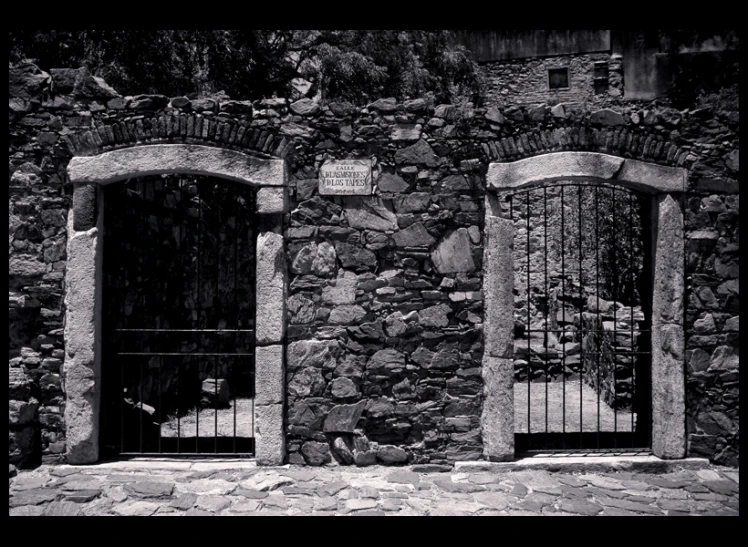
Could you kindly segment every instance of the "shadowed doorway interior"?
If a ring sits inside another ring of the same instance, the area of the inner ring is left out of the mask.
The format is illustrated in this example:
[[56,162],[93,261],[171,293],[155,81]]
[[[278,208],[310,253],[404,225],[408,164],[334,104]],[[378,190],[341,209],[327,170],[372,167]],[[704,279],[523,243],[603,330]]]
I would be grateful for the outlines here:
[[133,179],[105,187],[104,320],[102,455],[107,456],[158,455],[253,455],[254,449],[255,240],[255,195],[252,187],[215,178],[178,175],[165,175]]

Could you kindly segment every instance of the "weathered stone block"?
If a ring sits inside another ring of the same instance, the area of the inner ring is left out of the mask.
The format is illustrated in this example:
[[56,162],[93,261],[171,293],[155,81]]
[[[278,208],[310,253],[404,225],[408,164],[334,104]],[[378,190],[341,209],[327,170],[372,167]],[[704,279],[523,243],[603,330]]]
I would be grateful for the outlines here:
[[78,232],[68,239],[68,257],[66,277],[66,321],[65,328],[66,352],[63,370],[66,390],[65,422],[67,427],[68,461],[75,464],[95,462],[98,458],[98,448],[100,393],[100,364],[98,356],[100,341],[101,281],[96,278],[101,275],[101,257],[98,251],[98,230],[94,228],[86,232]]
[[397,220],[395,215],[392,211],[389,202],[385,202],[379,198],[375,197],[369,198],[346,198],[344,209],[346,218],[350,227],[356,229],[365,229],[381,231],[395,231],[398,227]]
[[372,268],[377,265],[377,258],[375,254],[367,249],[358,246],[343,242],[335,242],[335,250],[342,265],[346,268],[353,268],[357,270],[363,270]]
[[293,272],[299,274],[313,274],[322,277],[329,277],[334,275],[337,271],[337,257],[336,248],[328,242],[323,242],[319,244],[313,242],[301,248],[293,259],[291,266]]
[[410,185],[398,175],[389,173],[383,173],[377,181],[378,187],[381,192],[401,193],[407,190]]
[[309,340],[304,340],[290,343],[287,349],[287,366],[288,370],[293,371],[305,367],[314,367],[326,369],[335,368],[337,363],[334,353],[337,343],[333,341]]
[[285,384],[284,349],[281,344],[269,346],[260,346],[256,347],[255,366],[255,404],[260,405],[265,405],[282,404],[284,401],[286,388]]
[[413,193],[396,196],[394,202],[396,210],[398,214],[414,213],[425,212],[428,208],[431,202],[431,194],[427,192],[416,192]]
[[408,454],[400,447],[388,445],[383,445],[378,448],[377,453],[377,459],[386,464],[391,464],[406,463],[408,460]]
[[315,315],[315,306],[312,300],[309,299],[300,294],[295,294],[290,297],[287,302],[287,312],[290,325],[291,324],[307,324],[313,322]]
[[358,322],[366,316],[366,311],[361,306],[355,305],[342,305],[333,309],[329,317],[329,323],[333,325],[347,325]]
[[76,231],[87,231],[96,226],[97,218],[97,187],[93,184],[77,184],[74,189],[73,198],[73,229]]
[[336,378],[331,384],[331,393],[334,398],[339,399],[347,399],[359,396],[358,388],[354,382],[348,378],[342,377],[340,378]]
[[682,325],[672,324],[654,324],[652,331],[652,410],[653,414],[652,425],[653,454],[664,459],[676,459],[685,457],[686,452],[685,417],[685,399],[684,362],[685,343]]
[[662,166],[650,163],[632,159],[626,159],[622,168],[616,179],[624,181],[628,181],[636,183],[644,184],[661,192],[684,192],[686,187],[686,178],[687,174],[685,169]]
[[449,192],[453,192],[468,191],[471,189],[470,186],[464,175],[449,175],[440,181],[442,191]]
[[257,203],[257,214],[278,214],[286,212],[288,205],[286,188],[268,187],[263,187],[258,190],[256,195]]
[[368,105],[368,110],[375,110],[381,113],[386,114],[394,113],[397,109],[397,102],[395,98],[384,98],[376,101]]
[[658,197],[657,210],[658,214],[654,269],[655,274],[653,292],[653,322],[675,322],[682,323],[685,287],[683,235],[683,215],[680,204],[670,195]]
[[399,149],[395,154],[395,161],[398,164],[413,165],[423,165],[427,167],[437,167],[438,163],[437,158],[432,148],[425,140],[421,139],[417,143],[405,148]]
[[514,459],[515,448],[514,443],[514,361],[510,358],[497,358],[486,355],[483,359],[482,373],[484,385],[484,397],[481,421],[483,448],[483,453],[486,458],[492,461],[505,461]]
[[329,445],[325,443],[313,441],[308,441],[303,444],[301,450],[304,459],[309,466],[322,466],[331,462],[332,460]]
[[436,328],[442,328],[449,325],[449,318],[448,316],[452,311],[451,307],[446,304],[441,304],[424,309],[419,312],[419,323],[425,327]]
[[291,104],[290,107],[291,111],[296,114],[302,116],[312,116],[318,114],[320,110],[320,107],[318,103],[311,99],[305,98],[297,101]]
[[43,262],[30,258],[24,258],[16,256],[12,256],[9,260],[9,275],[24,278],[29,278],[40,277],[47,273],[47,267]]
[[258,343],[263,344],[281,343],[285,334],[286,318],[286,269],[283,236],[270,232],[260,233],[257,239],[256,290],[256,316],[261,319],[256,326],[256,338]]
[[317,397],[322,395],[325,389],[326,385],[325,381],[319,368],[308,367],[300,370],[292,375],[288,387],[288,391],[289,395],[299,397]]
[[624,125],[625,121],[622,115],[619,113],[609,109],[603,109],[593,112],[590,116],[590,121],[592,124],[596,124],[609,126]]
[[393,235],[393,238],[397,247],[409,247],[430,246],[436,241],[427,231],[422,223],[418,222],[404,229],[397,232]]
[[278,466],[284,464],[285,451],[284,408],[282,404],[255,406],[255,430],[256,460],[258,465],[271,466]]
[[453,273],[466,273],[471,272],[476,268],[472,257],[470,237],[467,229],[461,228],[450,233],[442,240],[431,254],[434,265],[437,271],[442,274]]
[[421,124],[401,124],[393,128],[390,137],[392,141],[417,141],[421,138],[422,128]]
[[358,283],[358,275],[350,271],[342,270],[336,280],[334,285],[328,286],[323,289],[322,298],[323,302],[335,304],[351,304],[355,302],[356,296],[356,291]]
[[185,174],[219,176],[238,182],[260,186],[282,186],[286,184],[285,164],[283,160],[258,158],[233,150],[190,144],[159,144],[120,149],[89,157],[74,156],[67,167],[71,182],[107,184],[134,177],[158,174]]
[[39,404],[35,402],[26,402],[9,400],[9,425],[13,426],[26,425],[36,421]]
[[360,418],[366,406],[366,401],[362,400],[355,404],[349,405],[338,405],[333,407],[328,414],[325,420],[324,429],[325,433],[353,433]]

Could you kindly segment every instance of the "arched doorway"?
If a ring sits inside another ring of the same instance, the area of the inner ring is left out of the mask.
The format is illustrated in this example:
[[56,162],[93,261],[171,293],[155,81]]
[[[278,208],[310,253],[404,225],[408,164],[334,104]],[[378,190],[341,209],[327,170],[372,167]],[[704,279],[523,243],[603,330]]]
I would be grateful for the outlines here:
[[[639,297],[628,302],[615,301],[614,311],[642,312],[643,321],[629,320],[629,350],[616,352],[633,358],[629,371],[652,385],[650,401],[635,403],[628,417],[634,444],[639,444],[649,432],[647,426],[640,430],[638,423],[647,424],[651,407],[651,444],[653,454],[665,458],[679,458],[685,456],[685,402],[683,318],[684,278],[683,212],[679,197],[685,188],[686,170],[590,152],[560,152],[489,167],[486,205],[485,300],[485,352],[483,366],[485,392],[482,425],[485,456],[492,460],[514,459],[517,448],[531,447],[526,435],[532,434],[532,407],[530,403],[524,422],[530,420],[527,431],[516,434],[517,419],[515,408],[516,341],[515,306],[520,292],[517,279],[517,219],[506,203],[507,196],[520,193],[524,196],[525,216],[532,216],[534,195],[539,207],[547,206],[548,194],[547,185],[562,181],[577,198],[577,220],[582,219],[581,235],[577,230],[578,276],[576,302],[580,319],[575,340],[566,333],[566,312],[562,311],[563,332],[549,332],[545,318],[549,316],[550,306],[544,268],[548,264],[544,256],[536,261],[541,265],[540,279],[532,280],[532,270],[538,271],[538,263],[533,267],[531,248],[534,243],[545,252],[545,241],[533,241],[532,229],[544,236],[548,216],[543,212],[540,226],[524,225],[526,252],[521,255],[532,259],[525,269],[527,318],[526,373],[531,382],[524,394],[527,403],[531,401],[533,376],[543,377],[549,367],[548,337],[560,333],[566,343],[588,344],[592,354],[610,353],[599,336],[605,318],[598,316],[599,279],[595,279],[594,312],[590,314],[589,303],[583,303],[585,270],[590,271],[589,262],[594,262],[593,277],[599,274],[600,258],[585,256],[586,241],[594,243],[589,248],[599,250],[599,207],[600,187],[617,189],[619,201],[614,210],[634,219],[621,205],[620,197],[627,196],[623,203],[636,198],[644,228],[638,238],[646,266],[638,275]],[[596,374],[605,370],[596,361],[592,367],[595,378],[585,377],[588,366],[581,356],[578,370],[568,369],[583,388],[585,384],[595,386],[595,398],[606,399],[606,392]],[[532,330],[543,337],[542,355],[533,371]],[[643,369],[631,353],[652,359],[650,370]],[[546,307],[534,321],[531,298],[534,291],[537,297],[536,307]],[[595,413],[593,449],[600,445],[597,424],[601,414]],[[618,292],[625,283],[619,275],[610,275],[618,280],[608,290]],[[618,338],[618,318],[613,314],[612,336]],[[573,286],[575,282],[564,273],[557,279],[564,293],[563,277]],[[564,306],[575,297],[566,293],[560,301]],[[584,415],[580,415],[580,435],[584,437]],[[630,243],[628,254],[634,256],[636,244]],[[617,414],[614,409],[612,417],[615,433]],[[617,398],[618,384],[616,380],[613,397]],[[540,448],[550,440],[547,434]],[[568,373],[561,359],[561,370]],[[617,237],[626,239],[620,230]],[[615,232],[610,239],[615,244]]]
[[[133,353],[153,353],[157,355],[119,356],[147,360],[132,368],[152,371],[140,376],[130,370],[107,403],[139,405],[131,446],[135,453],[166,453],[165,444],[174,443],[162,434],[165,421],[157,421],[159,434],[141,445],[141,418],[146,405],[155,411],[184,413],[175,391],[165,390],[172,402],[158,401],[158,389],[142,396],[148,385],[169,383],[158,373],[169,353],[201,353],[193,358],[205,360],[207,344],[211,336],[220,356],[210,365],[189,365],[202,394],[204,382],[213,380],[213,397],[220,397],[227,347],[236,355],[242,347],[253,349],[255,388],[243,394],[253,396],[254,453],[259,464],[278,465],[285,460],[283,421],[284,409],[285,269],[283,219],[287,204],[285,163],[281,160],[258,157],[231,150],[197,145],[164,144],[128,148],[72,159],[67,169],[74,186],[73,206],[68,223],[68,257],[66,277],[66,354],[64,368],[69,463],[90,463],[99,460],[102,442],[121,454],[132,452],[101,432],[102,424],[121,435],[124,429],[102,421],[103,379],[112,374],[106,356],[134,347]],[[187,261],[200,258],[193,271],[203,278],[211,267],[215,272],[211,291],[196,290],[197,274],[187,282],[173,280],[174,275],[158,277],[155,272],[189,268]],[[241,290],[234,292],[228,278],[239,273],[241,259],[250,270],[243,278],[254,281],[253,295],[246,294],[250,287],[238,285]],[[123,300],[118,307],[105,303],[106,265],[113,265],[122,275],[115,273],[109,292]],[[170,341],[166,347],[179,347],[179,351],[165,351],[156,338],[177,336],[198,331],[197,341]],[[204,448],[195,434],[194,452],[235,453],[219,449],[216,434]],[[191,302],[187,292],[194,288],[195,300],[182,319],[168,307]],[[137,246],[148,246],[154,264],[141,266]],[[182,234],[173,234],[179,209],[183,220],[197,213],[197,221],[187,220]],[[144,219],[127,218],[128,199],[122,197],[122,191],[140,204],[131,208],[129,215],[146,215]],[[241,258],[239,252],[229,251],[234,240],[255,256]],[[241,227],[256,220],[256,229],[247,238],[238,235]],[[207,203],[226,201],[221,213],[207,213]],[[130,284],[134,260],[143,274],[136,284]],[[233,297],[246,299],[234,306],[234,328],[228,329]],[[115,239],[125,242],[123,254],[105,259],[107,252],[120,253]],[[176,210],[174,215],[162,215],[153,208],[169,208],[172,204]],[[106,323],[104,307],[115,316],[125,320]],[[263,320],[254,325],[248,318],[250,309]],[[132,319],[133,302],[139,302],[141,314]],[[238,341],[229,343],[225,330],[232,330]],[[233,257],[234,265],[228,263],[222,266],[220,256]],[[165,186],[161,175],[177,176]],[[226,245],[206,243],[212,237]],[[190,183],[191,176],[209,177]],[[108,228],[114,240],[108,248]],[[122,367],[113,366],[122,380]],[[122,200],[110,207],[106,200]],[[240,331],[244,331],[245,341],[239,343]],[[165,260],[171,255],[168,268],[164,269]],[[181,444],[176,453],[188,451]],[[225,199],[233,187],[233,199]],[[128,342],[126,336],[142,339]],[[209,406],[211,394],[205,389]]]

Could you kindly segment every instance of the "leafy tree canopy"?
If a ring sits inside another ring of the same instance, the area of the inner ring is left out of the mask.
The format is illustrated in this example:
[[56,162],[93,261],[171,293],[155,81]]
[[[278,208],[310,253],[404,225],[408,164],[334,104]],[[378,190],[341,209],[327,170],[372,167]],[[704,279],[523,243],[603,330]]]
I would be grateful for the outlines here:
[[10,30],[9,35],[10,63],[30,58],[43,69],[85,66],[122,92],[127,94],[158,93],[169,95],[205,95],[223,91],[234,99],[250,99],[297,94],[320,95],[327,99],[345,99],[357,102],[392,96],[402,99],[432,92],[439,101],[479,100],[482,86],[477,66],[466,49],[455,44],[450,31],[437,30],[59,30]]

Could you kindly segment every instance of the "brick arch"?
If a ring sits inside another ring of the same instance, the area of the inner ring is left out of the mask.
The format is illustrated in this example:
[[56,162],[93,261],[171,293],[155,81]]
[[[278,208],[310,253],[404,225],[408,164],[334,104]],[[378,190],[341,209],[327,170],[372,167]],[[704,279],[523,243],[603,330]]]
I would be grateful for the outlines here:
[[232,149],[189,143],[132,144],[114,143],[119,146],[102,146],[97,155],[74,155],[68,166],[68,175],[74,184],[73,205],[68,218],[68,230],[65,302],[65,357],[63,371],[65,382],[68,459],[70,463],[92,463],[99,459],[99,427],[101,399],[103,277],[104,227],[103,186],[130,178],[169,173],[213,176],[257,187],[257,214],[264,216],[256,244],[256,313],[263,318],[255,330],[256,399],[255,414],[255,456],[260,465],[281,465],[285,458],[285,440],[283,428],[285,386],[284,356],[285,352],[286,296],[285,245],[283,234],[283,214],[287,209],[285,160],[260,157]]
[[684,295],[685,291],[685,256],[683,207],[681,199],[688,173],[684,168],[666,166],[599,153],[574,151],[549,153],[506,163],[490,163],[488,171],[485,228],[484,274],[485,312],[484,322],[485,350],[482,366],[484,382],[484,405],[481,419],[485,458],[504,461],[514,457],[514,407],[513,394],[514,372],[513,354],[514,264],[513,256],[514,226],[510,220],[502,217],[494,193],[560,180],[594,180],[629,186],[652,193],[653,259],[652,331],[652,450],[656,456],[668,459],[684,458],[686,451]]
[[244,117],[229,115],[223,112],[220,117],[210,116],[195,112],[185,113],[174,113],[157,111],[140,114],[129,119],[122,120],[118,119],[101,121],[92,128],[64,135],[63,139],[74,156],[89,156],[116,149],[148,144],[178,144],[183,143],[216,146],[226,149],[249,151],[282,159],[294,151],[293,140],[273,129],[262,127],[252,127],[250,121]]
[[483,143],[481,149],[490,162],[509,162],[560,151],[592,152],[645,161],[660,165],[685,166],[688,151],[648,128],[629,126],[603,127],[580,124],[550,129],[535,129]]

